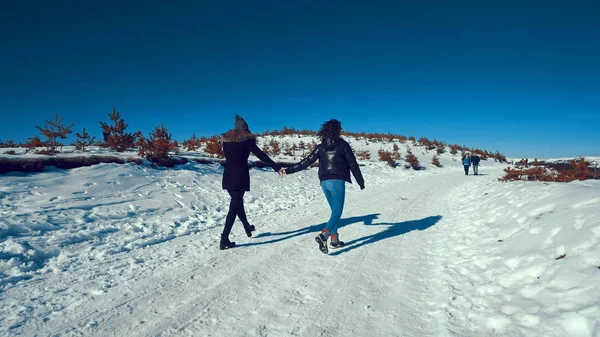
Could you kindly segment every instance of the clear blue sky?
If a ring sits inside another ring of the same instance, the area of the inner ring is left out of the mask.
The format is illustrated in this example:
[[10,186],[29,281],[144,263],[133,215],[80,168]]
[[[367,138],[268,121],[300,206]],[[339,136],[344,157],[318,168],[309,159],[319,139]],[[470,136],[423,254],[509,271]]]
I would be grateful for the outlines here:
[[338,117],[347,131],[388,132],[425,137],[501,152],[510,157],[541,157],[600,155],[600,1],[283,1],[13,1],[3,4],[0,14],[0,139],[22,141],[39,133],[34,127],[58,113],[77,131],[84,127],[95,136],[101,135],[99,120],[106,121],[113,106],[117,107],[132,131],[141,130],[146,134],[163,122],[176,139],[182,140],[194,133],[200,136],[223,133],[233,125],[233,114],[244,116],[253,131],[290,127],[316,129],[325,120]]

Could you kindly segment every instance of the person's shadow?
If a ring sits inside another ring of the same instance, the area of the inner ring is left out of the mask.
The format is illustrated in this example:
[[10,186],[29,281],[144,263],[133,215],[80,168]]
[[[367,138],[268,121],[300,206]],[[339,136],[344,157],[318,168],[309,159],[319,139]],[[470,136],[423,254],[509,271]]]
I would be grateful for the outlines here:
[[365,245],[371,244],[382,240],[402,235],[415,230],[424,230],[433,226],[442,219],[442,216],[431,216],[418,220],[414,220],[396,223],[386,223],[364,224],[371,226],[388,226],[383,231],[356,239],[345,242],[345,246],[328,255],[338,255],[342,253],[347,252]]
[[[246,243],[235,245],[239,247],[261,245],[279,242],[294,237],[311,234],[315,234],[322,230],[326,223],[321,223],[294,230],[281,232],[264,232],[255,236],[255,238],[273,237],[277,237],[270,240],[260,242]],[[372,214],[360,216],[341,219],[338,228],[340,228],[353,223],[362,223],[366,225],[371,225],[373,221],[378,218],[380,214]]]
[[[443,217],[441,216],[431,216],[418,220],[414,220],[396,223],[372,223],[379,217],[380,213],[372,214],[341,219],[338,228],[341,228],[350,224],[362,223],[366,226],[388,226],[383,231],[346,242],[344,247],[330,254],[331,255],[337,255],[360,247],[372,243],[404,234],[416,230],[423,230],[433,226]],[[278,242],[297,236],[319,233],[323,228],[325,223],[318,224],[295,230],[282,232],[269,232],[261,233],[255,237],[258,238],[277,236],[270,240],[259,242],[241,244],[237,245],[238,247],[260,245]]]

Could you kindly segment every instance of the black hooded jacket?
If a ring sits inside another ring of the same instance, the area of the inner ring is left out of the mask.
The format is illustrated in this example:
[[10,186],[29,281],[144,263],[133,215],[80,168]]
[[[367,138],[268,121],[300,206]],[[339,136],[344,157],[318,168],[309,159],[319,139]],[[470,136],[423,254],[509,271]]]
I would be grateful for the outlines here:
[[256,145],[256,136],[246,130],[231,130],[222,135],[223,150],[226,160],[223,174],[222,185],[223,189],[239,191],[250,191],[250,179],[248,163],[248,159],[251,152],[255,155],[262,161],[276,171],[278,171],[282,168],[270,158]]
[[350,170],[361,189],[364,188],[364,180],[354,154],[350,146],[345,140],[339,138],[337,139],[326,139],[313,150],[307,157],[296,164],[286,169],[287,174],[298,172],[308,167],[318,159],[319,161],[319,169],[318,173],[320,181],[332,179],[337,179],[344,180],[351,183]]

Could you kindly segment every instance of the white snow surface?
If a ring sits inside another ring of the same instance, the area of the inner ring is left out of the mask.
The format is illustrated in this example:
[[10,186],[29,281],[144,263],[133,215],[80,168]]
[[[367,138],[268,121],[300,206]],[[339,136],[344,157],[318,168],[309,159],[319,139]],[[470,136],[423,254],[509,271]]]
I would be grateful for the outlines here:
[[257,229],[253,238],[248,238],[237,220],[230,237],[239,247],[219,252],[218,242],[228,207],[229,195],[221,189],[221,166],[190,163],[174,169],[158,169],[132,164],[105,164],[69,170],[49,170],[40,174],[0,174],[0,336],[472,336],[552,336],[600,337],[600,181],[561,183],[520,182],[498,183],[505,166],[481,161],[480,176],[465,176],[459,163],[449,156],[440,156],[445,167],[414,171],[370,161],[361,167],[366,183],[365,191],[347,183],[346,201],[339,236],[347,245],[324,256],[313,239],[329,218],[329,208],[321,192],[315,167],[281,178],[270,169],[251,169],[251,191],[245,195],[246,213]]

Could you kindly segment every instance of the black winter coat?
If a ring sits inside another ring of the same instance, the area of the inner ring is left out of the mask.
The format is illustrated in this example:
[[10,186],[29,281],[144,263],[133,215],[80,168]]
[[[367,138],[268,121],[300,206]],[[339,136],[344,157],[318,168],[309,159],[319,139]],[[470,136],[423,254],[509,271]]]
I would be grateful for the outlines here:
[[332,179],[337,179],[344,180],[351,183],[350,170],[358,184],[363,190],[364,186],[364,180],[354,154],[349,144],[344,140],[340,138],[335,140],[331,139],[325,139],[321,144],[317,145],[313,151],[304,159],[298,163],[286,169],[287,174],[295,173],[308,167],[318,159],[319,161],[319,168],[318,173],[320,181]]
[[480,161],[480,157],[478,156],[472,156],[471,159],[472,164],[474,165],[478,165]]
[[221,136],[223,143],[223,150],[226,160],[224,168],[222,184],[223,189],[239,191],[250,191],[250,179],[248,161],[250,151],[263,162],[278,172],[282,168],[265,154],[256,144],[256,137],[248,131],[244,130],[231,130]]

